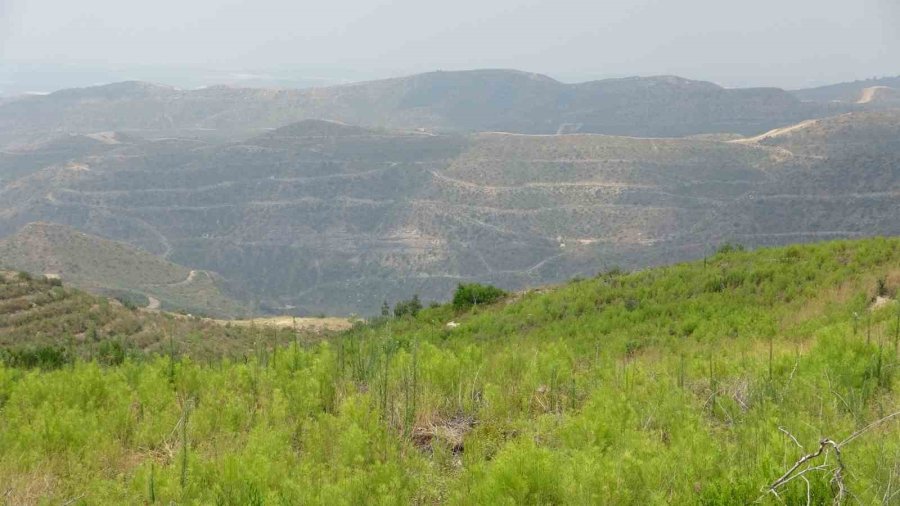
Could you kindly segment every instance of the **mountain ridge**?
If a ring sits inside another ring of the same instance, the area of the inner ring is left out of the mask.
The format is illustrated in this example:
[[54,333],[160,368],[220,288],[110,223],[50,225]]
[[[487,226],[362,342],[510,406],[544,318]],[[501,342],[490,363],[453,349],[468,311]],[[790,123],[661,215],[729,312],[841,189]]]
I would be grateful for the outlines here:
[[299,90],[216,87],[186,90],[139,82],[116,83],[99,87],[65,90],[48,95],[28,97],[0,104],[0,143],[12,144],[53,131],[81,132],[112,130],[140,132],[164,136],[171,132],[218,136],[233,140],[305,119],[333,120],[350,124],[397,129],[464,132],[489,130],[550,134],[562,131],[620,135],[673,137],[698,134],[725,133],[753,134],[799,121],[864,107],[858,104],[804,103],[788,92],[777,88],[727,89],[715,84],[672,76],[630,77],[567,84],[540,74],[498,69],[494,70],[441,71],[387,79]]
[[858,101],[863,91],[868,88],[879,87],[900,88],[900,76],[892,76],[890,77],[874,78],[849,82],[839,83],[804,89],[794,90],[790,92],[802,100],[824,102],[841,102],[850,103]]

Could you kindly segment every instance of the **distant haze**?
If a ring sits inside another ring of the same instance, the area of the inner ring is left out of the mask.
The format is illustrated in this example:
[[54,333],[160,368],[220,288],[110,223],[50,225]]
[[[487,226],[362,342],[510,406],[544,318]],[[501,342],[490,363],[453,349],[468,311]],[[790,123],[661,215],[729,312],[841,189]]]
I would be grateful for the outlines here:
[[629,75],[672,74],[713,81],[728,86],[777,86],[793,88],[900,73],[900,9],[896,0],[758,0],[741,2],[717,0],[643,0],[615,1],[557,0],[331,0],[327,2],[300,0],[159,0],[138,2],[117,0],[0,0],[0,91],[28,91],[28,85],[48,89],[131,78],[163,81],[178,85],[200,85],[215,82],[262,82],[298,86],[401,75],[437,69],[512,68],[544,73],[568,82]]

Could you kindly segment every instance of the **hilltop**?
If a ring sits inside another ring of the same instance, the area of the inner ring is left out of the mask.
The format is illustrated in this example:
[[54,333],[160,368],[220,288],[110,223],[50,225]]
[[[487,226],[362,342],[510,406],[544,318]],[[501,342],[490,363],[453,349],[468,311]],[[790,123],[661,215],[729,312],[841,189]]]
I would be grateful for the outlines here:
[[27,225],[14,235],[0,241],[0,261],[4,267],[57,278],[80,288],[100,294],[117,297],[153,309],[176,309],[214,316],[230,316],[246,314],[247,309],[224,294],[219,287],[221,280],[214,274],[205,271],[191,270],[131,246],[82,233],[64,225],[36,222]]
[[563,285],[507,295],[491,305],[443,305],[361,326],[311,347],[293,345],[245,361],[204,364],[186,360],[136,358],[115,366],[81,362],[55,370],[32,372],[0,365],[0,478],[7,500],[19,504],[76,500],[97,504],[172,502],[239,504],[279,502],[310,504],[638,504],[820,504],[853,499],[865,504],[896,501],[894,478],[900,442],[900,377],[897,372],[900,337],[900,240],[877,238],[752,251],[725,244],[702,261],[628,273],[614,270]]
[[896,106],[900,105],[900,88],[894,88],[883,86],[877,86],[864,89],[858,102],[858,103],[865,104],[876,103]]
[[763,145],[786,149],[792,153],[812,156],[817,155],[831,158],[876,157],[882,154],[900,152],[895,141],[900,135],[900,111],[876,111],[874,112],[852,113],[833,117],[807,121],[789,128],[776,130],[748,140]]
[[860,102],[863,98],[867,90],[882,88],[900,89],[900,76],[876,78],[871,79],[823,86],[814,88],[792,91],[793,95],[804,101],[831,102],[840,102],[849,103]]

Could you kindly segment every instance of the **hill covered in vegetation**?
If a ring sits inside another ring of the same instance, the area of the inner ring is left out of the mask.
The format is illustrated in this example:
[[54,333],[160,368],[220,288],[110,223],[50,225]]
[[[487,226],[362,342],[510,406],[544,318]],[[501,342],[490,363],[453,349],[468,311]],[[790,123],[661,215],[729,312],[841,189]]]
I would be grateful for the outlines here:
[[[150,140],[115,135],[113,145],[74,136],[59,140],[82,146],[85,154],[56,164],[57,142],[13,155],[54,162],[0,186],[0,236],[12,236],[33,221],[60,223],[92,235],[126,243],[185,267],[177,277],[186,280],[185,269],[207,272],[165,297],[160,288],[130,282],[131,288],[174,303],[201,306],[201,297],[183,297],[191,287],[211,292],[220,280],[224,291],[243,305],[278,314],[376,314],[382,301],[419,295],[426,301],[448,299],[457,283],[480,282],[516,290],[565,280],[615,266],[628,269],[704,256],[717,244],[731,241],[753,246],[900,233],[900,143],[900,113],[887,111],[850,114],[802,123],[752,137],[654,139],[575,134],[543,136],[496,133],[434,135],[310,120],[289,125],[237,143],[220,145],[185,139]],[[121,273],[99,278],[102,283],[120,280]],[[81,254],[82,261],[102,256]]]
[[210,316],[239,316],[249,314],[249,309],[226,295],[221,289],[222,280],[210,272],[188,269],[130,245],[82,233],[67,226],[51,223],[34,222],[27,225],[15,234],[0,241],[0,266],[33,273],[50,275],[91,292],[130,301],[137,305],[156,309],[177,310]]
[[876,78],[834,84],[801,90],[791,91],[793,95],[805,101],[830,102],[842,102],[849,103],[860,102],[866,94],[866,90],[879,89],[900,89],[900,76]]
[[85,361],[37,373],[8,365],[0,367],[0,481],[5,499],[18,505],[43,501],[94,504],[149,503],[284,504],[699,504],[896,503],[900,455],[897,292],[900,287],[900,239],[868,239],[752,251],[726,245],[702,261],[632,272],[609,271],[557,287],[511,294],[489,304],[476,304],[475,294],[500,294],[469,285],[452,304],[406,312],[402,317],[380,319],[315,345],[294,344],[245,360],[204,363],[165,355],[130,359],[114,366]]
[[121,363],[127,356],[136,359],[152,355],[175,354],[202,361],[226,357],[239,358],[271,348],[278,342],[298,339],[309,340],[326,331],[337,322],[293,321],[274,322],[267,320],[215,320],[137,308],[131,294],[121,292],[118,299],[93,295],[66,285],[60,278],[34,276],[27,272],[0,271],[0,357],[8,364],[27,367],[56,367],[79,360],[94,360],[104,363]]

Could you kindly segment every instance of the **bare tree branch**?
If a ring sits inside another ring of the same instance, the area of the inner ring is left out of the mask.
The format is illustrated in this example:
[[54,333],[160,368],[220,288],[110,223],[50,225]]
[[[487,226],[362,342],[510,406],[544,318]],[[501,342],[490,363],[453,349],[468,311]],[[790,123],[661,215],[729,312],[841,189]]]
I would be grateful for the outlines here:
[[[838,464],[833,469],[831,482],[837,489],[837,493],[834,499],[834,504],[838,505],[842,503],[849,493],[844,482],[845,467],[841,452],[842,448],[867,432],[888,421],[900,416],[900,410],[873,422],[855,432],[839,443],[827,438],[820,440],[818,449],[801,457],[792,467],[767,488],[767,493],[771,493],[780,498],[777,493],[777,489],[798,478],[803,479],[807,484],[807,503],[811,501],[809,482],[804,475],[809,472],[816,471],[824,471],[832,468],[827,464],[828,448],[832,449]],[[825,454],[825,464],[807,467],[797,472],[801,467],[813,460]],[[799,442],[786,428],[778,426],[778,430],[788,436],[798,447],[803,448]]]
[[900,411],[897,411],[878,420],[857,431],[836,446],[843,446],[851,442],[858,437],[873,428],[893,418],[900,416]]
[[777,429],[787,435],[798,447],[802,449],[803,448],[802,446],[794,436],[787,430],[784,427],[780,426]]
[[802,457],[785,473],[782,476],[769,486],[770,489],[775,489],[787,482],[797,469],[807,462],[822,455],[826,448],[830,444],[830,440],[824,439],[820,441],[820,445],[817,451],[806,455]]
[[807,499],[807,506],[811,506],[811,486],[807,478],[806,477],[802,477],[803,481],[806,483]]

